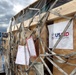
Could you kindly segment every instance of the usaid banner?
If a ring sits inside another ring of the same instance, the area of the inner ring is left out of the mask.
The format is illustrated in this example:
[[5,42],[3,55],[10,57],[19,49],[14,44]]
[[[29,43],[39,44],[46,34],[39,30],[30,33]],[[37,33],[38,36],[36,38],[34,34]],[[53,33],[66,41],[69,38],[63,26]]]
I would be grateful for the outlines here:
[[[53,47],[59,38],[66,26],[69,21],[63,21],[65,22],[61,22],[50,25],[48,25],[49,35],[49,48],[53,48]],[[64,34],[63,38],[61,40],[57,46],[56,48],[61,49],[73,49],[73,21],[70,26]]]

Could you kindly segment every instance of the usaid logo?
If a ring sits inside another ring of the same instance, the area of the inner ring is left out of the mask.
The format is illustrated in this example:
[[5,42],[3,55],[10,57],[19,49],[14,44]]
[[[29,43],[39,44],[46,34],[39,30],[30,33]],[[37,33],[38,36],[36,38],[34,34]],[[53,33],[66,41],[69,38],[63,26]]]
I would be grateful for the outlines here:
[[[58,39],[62,33],[52,33],[52,39]],[[69,36],[69,32],[66,32],[62,35],[66,38]]]

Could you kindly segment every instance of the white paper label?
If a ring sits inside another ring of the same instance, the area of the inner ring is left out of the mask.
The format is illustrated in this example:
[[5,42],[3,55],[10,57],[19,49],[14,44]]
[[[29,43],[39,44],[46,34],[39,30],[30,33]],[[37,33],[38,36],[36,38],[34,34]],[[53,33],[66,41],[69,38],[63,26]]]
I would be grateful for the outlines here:
[[[53,47],[59,38],[61,34],[65,28],[68,22],[69,21],[66,21],[62,22],[56,23],[52,25],[50,25],[48,26],[49,32],[49,48],[53,48]],[[63,49],[73,49],[73,21],[69,27],[66,32],[65,32],[63,37],[59,43],[56,48]]]
[[34,42],[32,37],[28,38],[30,39],[27,39],[27,43],[29,51],[31,56],[36,56],[36,54]]
[[18,48],[17,56],[16,59],[15,63],[18,64],[25,65],[29,65],[29,58],[30,60],[29,52],[27,46],[23,46],[19,45]]

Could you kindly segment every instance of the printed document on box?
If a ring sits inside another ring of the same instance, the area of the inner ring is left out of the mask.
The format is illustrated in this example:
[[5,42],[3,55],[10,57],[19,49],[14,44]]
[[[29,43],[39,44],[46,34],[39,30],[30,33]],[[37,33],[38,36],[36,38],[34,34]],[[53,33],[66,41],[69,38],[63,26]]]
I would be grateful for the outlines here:
[[36,56],[36,54],[34,42],[32,37],[28,38],[30,39],[27,39],[27,43],[29,51],[31,56]]
[[30,60],[29,52],[27,46],[23,46],[19,45],[18,48],[17,56],[16,59],[15,63],[17,64],[24,65],[29,65],[29,58]]

